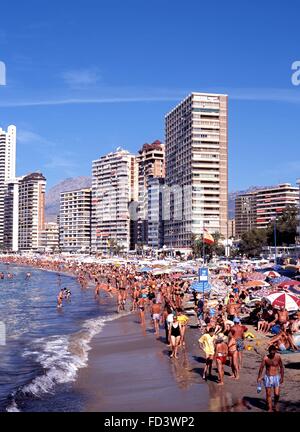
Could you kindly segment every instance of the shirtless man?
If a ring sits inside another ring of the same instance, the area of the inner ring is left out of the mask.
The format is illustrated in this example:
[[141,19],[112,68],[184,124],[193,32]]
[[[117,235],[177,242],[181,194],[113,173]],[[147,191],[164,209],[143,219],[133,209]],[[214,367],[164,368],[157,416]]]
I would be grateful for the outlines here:
[[[280,385],[282,385],[284,380],[284,368],[281,357],[280,355],[276,353],[276,348],[273,344],[268,349],[269,353],[262,361],[259,371],[257,381],[259,384],[263,379],[266,392],[266,400],[269,413],[273,411],[272,400],[272,387],[274,390],[274,407],[275,411],[278,411],[278,407],[280,392]],[[266,373],[264,377],[262,377],[264,369],[266,369]]]
[[233,303],[228,303],[226,313],[227,311],[227,319],[231,321],[233,321],[234,318],[236,314],[236,305]]
[[286,310],[283,305],[277,313],[278,317],[278,324],[280,325],[284,325],[286,328],[289,319],[289,315],[287,310]]
[[159,335],[159,324],[161,316],[161,304],[156,303],[156,299],[153,299],[151,307],[151,311],[152,319],[154,324],[155,334],[158,338]]
[[231,329],[231,332],[234,332],[235,337],[236,341],[236,345],[238,353],[238,357],[239,369],[240,370],[242,366],[242,352],[244,349],[244,335],[248,328],[242,325],[240,319],[236,317],[233,321],[234,321],[234,324]]

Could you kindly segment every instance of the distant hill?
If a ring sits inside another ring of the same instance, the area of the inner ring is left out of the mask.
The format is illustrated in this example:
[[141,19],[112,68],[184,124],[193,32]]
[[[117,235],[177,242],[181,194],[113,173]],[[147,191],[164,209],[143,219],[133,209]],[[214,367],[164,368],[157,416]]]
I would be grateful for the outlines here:
[[49,222],[56,221],[56,218],[59,213],[60,200],[60,196],[61,192],[64,192],[83,188],[87,188],[91,187],[92,183],[91,177],[83,176],[72,178],[67,178],[51,188],[46,194],[46,204],[45,208],[46,220]]
[[[85,176],[78,176],[80,177],[68,178],[62,181],[50,189],[46,196],[46,219],[48,222],[52,221],[56,221],[56,218],[59,213],[60,195],[61,192],[91,187],[92,183],[91,177]],[[248,193],[263,188],[268,188],[264,186],[259,187],[251,187],[246,190],[242,191],[232,192],[228,194],[228,210],[229,218],[231,219],[235,217],[235,199],[237,195],[244,193]]]

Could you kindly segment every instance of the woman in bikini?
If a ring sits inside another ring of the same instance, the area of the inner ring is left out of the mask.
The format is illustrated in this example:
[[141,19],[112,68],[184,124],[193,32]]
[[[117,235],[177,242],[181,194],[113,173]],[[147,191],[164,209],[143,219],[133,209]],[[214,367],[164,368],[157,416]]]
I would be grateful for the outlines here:
[[141,325],[144,326],[145,324],[145,298],[142,296],[141,296],[138,301],[137,306],[138,304],[138,308],[140,315]]
[[228,347],[224,340],[222,336],[218,336],[215,346],[215,354],[216,364],[218,372],[218,376],[219,380],[218,381],[218,385],[224,385],[224,380],[223,382],[224,374],[224,366],[226,363],[228,352]]
[[232,374],[229,376],[237,380],[239,379],[239,364],[238,357],[237,344],[234,333],[235,333],[232,329],[231,332],[229,336],[228,349],[228,354],[230,358],[231,362]]

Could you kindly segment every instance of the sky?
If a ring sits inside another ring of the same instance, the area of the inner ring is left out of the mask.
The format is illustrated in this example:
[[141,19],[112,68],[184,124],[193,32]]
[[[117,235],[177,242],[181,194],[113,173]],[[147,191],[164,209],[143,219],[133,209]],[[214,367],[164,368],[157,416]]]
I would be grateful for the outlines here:
[[18,130],[17,151],[17,174],[22,175],[36,170],[44,172],[49,188],[64,178],[91,174],[91,161],[120,146],[136,153],[143,144],[158,139],[164,142],[164,115],[192,91],[226,93],[229,97],[229,191],[243,190],[254,185],[270,185],[285,182],[295,183],[300,176],[300,87],[292,84],[292,63],[300,61],[299,0],[291,0],[287,3],[277,0],[268,1],[248,0],[241,1],[155,0],[25,0],[11,0],[1,4],[0,45],[0,60],[6,64],[6,86],[0,86],[0,127],[5,128],[10,124],[15,124]]

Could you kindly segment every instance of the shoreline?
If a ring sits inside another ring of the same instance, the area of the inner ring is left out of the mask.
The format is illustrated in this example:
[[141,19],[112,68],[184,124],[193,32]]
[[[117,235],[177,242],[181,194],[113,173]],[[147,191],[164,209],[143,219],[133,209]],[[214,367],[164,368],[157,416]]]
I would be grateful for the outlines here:
[[[256,332],[251,325],[247,327],[255,336],[254,342],[246,341],[246,346],[250,349],[244,351],[243,367],[238,382],[228,378],[230,367],[225,365],[225,386],[216,385],[217,377],[214,363],[213,368],[213,378],[205,382],[202,378],[204,363],[204,355],[198,346],[199,330],[195,327],[196,321],[192,316],[186,334],[186,349],[179,349],[179,360],[169,358],[169,350],[162,337],[156,339],[147,313],[147,327],[144,333],[139,323],[136,312],[118,315],[113,321],[106,322],[103,328],[93,336],[89,343],[88,362],[86,366],[79,370],[71,391],[81,393],[87,401],[83,411],[92,412],[138,411],[161,412],[167,411],[206,412],[258,412],[265,411],[265,393],[257,394],[256,381],[259,366],[263,355],[265,355],[268,338]],[[298,384],[300,380],[299,363],[299,353],[281,354],[285,366],[285,382],[281,390],[280,411],[298,411],[300,407],[298,392]],[[76,281],[76,274],[67,271],[45,268],[28,264],[11,263],[8,265],[22,267],[64,275]],[[112,303],[113,298],[103,299],[105,303]],[[91,280],[87,289],[92,289],[93,282]],[[159,335],[164,335],[162,328]]]
[[[225,365],[225,386],[218,386],[215,361],[213,367],[213,377],[206,382],[201,378],[205,361],[203,353],[198,346],[199,332],[191,322],[186,334],[186,349],[179,349],[179,360],[171,360],[168,355],[170,350],[163,341],[163,330],[160,331],[160,339],[156,340],[149,323],[145,333],[137,322],[137,314],[131,313],[105,325],[102,332],[95,336],[91,342],[88,366],[79,371],[74,387],[74,391],[83,393],[88,402],[83,409],[88,412],[165,412],[266,412],[265,392],[258,394],[256,379],[261,360],[266,351],[264,338],[250,327],[256,338],[254,342],[246,342],[246,346],[252,346],[251,350],[244,351],[243,366],[239,380],[235,381],[229,378],[230,367]],[[298,385],[300,377],[299,364],[299,353],[282,355],[285,366],[285,381],[281,390],[280,411],[298,411],[300,407]]]
[[137,321],[136,313],[131,313],[107,324],[100,333],[92,339],[88,367],[80,370],[76,382],[73,387],[76,392],[83,393],[88,401],[83,411],[90,412],[135,412],[191,411],[207,411],[208,405],[208,391],[205,384],[189,371],[189,354],[186,349],[186,355],[176,362],[172,362],[169,358],[169,350],[161,339],[156,340],[150,325],[144,333]]

